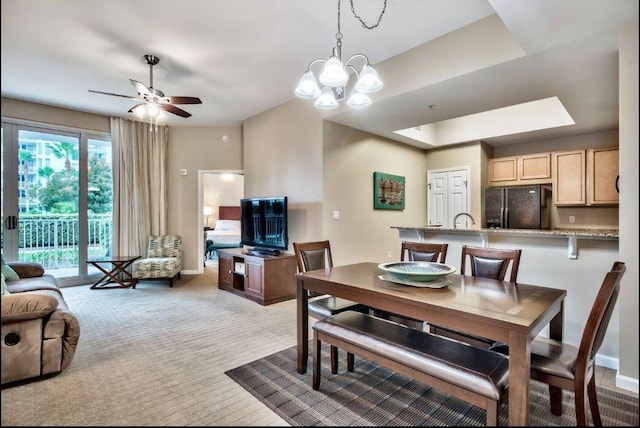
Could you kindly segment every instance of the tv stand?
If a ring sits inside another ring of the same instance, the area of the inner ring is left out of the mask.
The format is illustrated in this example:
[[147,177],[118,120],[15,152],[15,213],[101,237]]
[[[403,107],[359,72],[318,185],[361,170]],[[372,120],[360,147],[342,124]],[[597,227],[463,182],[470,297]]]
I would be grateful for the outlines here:
[[254,255],[248,254],[242,247],[232,249],[222,249],[218,250],[219,265],[218,270],[218,288],[228,291],[252,300],[262,305],[266,305],[296,298],[297,289],[296,282],[297,261],[294,254],[283,252],[276,256]]
[[255,247],[247,250],[248,255],[261,256],[265,255],[274,256],[279,256],[281,253],[281,251],[276,249],[271,249]]

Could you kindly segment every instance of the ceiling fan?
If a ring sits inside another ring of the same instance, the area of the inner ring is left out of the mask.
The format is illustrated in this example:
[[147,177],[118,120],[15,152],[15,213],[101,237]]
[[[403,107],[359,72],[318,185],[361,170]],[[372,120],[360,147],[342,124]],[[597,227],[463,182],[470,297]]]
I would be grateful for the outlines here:
[[89,92],[132,99],[142,102],[132,107],[128,112],[131,113],[141,113],[145,112],[150,116],[157,116],[160,109],[187,119],[191,114],[175,106],[174,104],[201,104],[202,102],[198,97],[178,96],[165,96],[163,92],[153,87],[153,66],[159,63],[160,58],[150,54],[146,54],[143,58],[150,68],[150,83],[149,87],[136,80],[131,79],[129,80],[139,94],[136,96],[124,95],[93,90],[89,90]]

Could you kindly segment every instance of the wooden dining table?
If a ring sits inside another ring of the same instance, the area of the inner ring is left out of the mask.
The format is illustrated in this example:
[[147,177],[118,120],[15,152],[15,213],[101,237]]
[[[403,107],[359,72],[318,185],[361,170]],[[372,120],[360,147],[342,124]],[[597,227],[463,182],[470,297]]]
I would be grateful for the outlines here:
[[[456,330],[502,342],[509,346],[508,424],[512,426],[529,425],[530,385],[530,343],[545,327],[549,325],[549,337],[562,341],[565,290],[540,286],[461,275],[453,273],[446,276],[446,285],[439,288],[416,287],[383,280],[379,277],[385,274],[376,263],[364,262],[296,274],[297,282],[297,371],[302,374],[307,370],[309,347],[308,291],[323,293],[361,303],[372,308],[406,316]],[[551,400],[561,400],[561,389],[550,388]]]

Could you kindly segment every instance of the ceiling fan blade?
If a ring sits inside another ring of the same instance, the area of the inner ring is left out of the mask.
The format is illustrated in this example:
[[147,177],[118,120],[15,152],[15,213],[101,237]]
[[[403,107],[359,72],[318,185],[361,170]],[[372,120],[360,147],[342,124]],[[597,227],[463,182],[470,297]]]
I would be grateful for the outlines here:
[[89,90],[89,92],[100,94],[108,95],[113,96],[121,97],[130,99],[139,100],[139,98],[137,97],[132,96],[106,92],[93,90]]
[[133,113],[135,111],[133,110],[137,108],[137,107],[146,105],[148,103],[141,103],[137,104],[132,107],[128,110],[129,113]]
[[198,97],[178,96],[169,96],[162,98],[161,102],[171,104],[202,104],[202,102]]
[[177,115],[182,117],[187,118],[191,116],[191,114],[181,109],[170,104],[158,104],[159,107],[166,111]]
[[150,95],[152,95],[151,91],[143,84],[141,82],[131,79],[130,80],[131,83],[139,94]]

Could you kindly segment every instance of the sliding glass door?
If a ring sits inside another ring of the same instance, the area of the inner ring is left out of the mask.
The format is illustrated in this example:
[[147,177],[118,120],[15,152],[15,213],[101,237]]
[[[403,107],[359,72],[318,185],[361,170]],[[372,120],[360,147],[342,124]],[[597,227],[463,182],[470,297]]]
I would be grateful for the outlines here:
[[55,276],[63,286],[86,283],[90,276],[99,273],[94,269],[88,269],[86,261],[91,256],[103,256],[110,251],[112,231],[112,191],[111,145],[109,136],[87,131],[45,127],[36,124],[2,121],[2,162],[3,166],[2,183],[2,246],[7,260],[33,261],[43,265],[46,272]]

